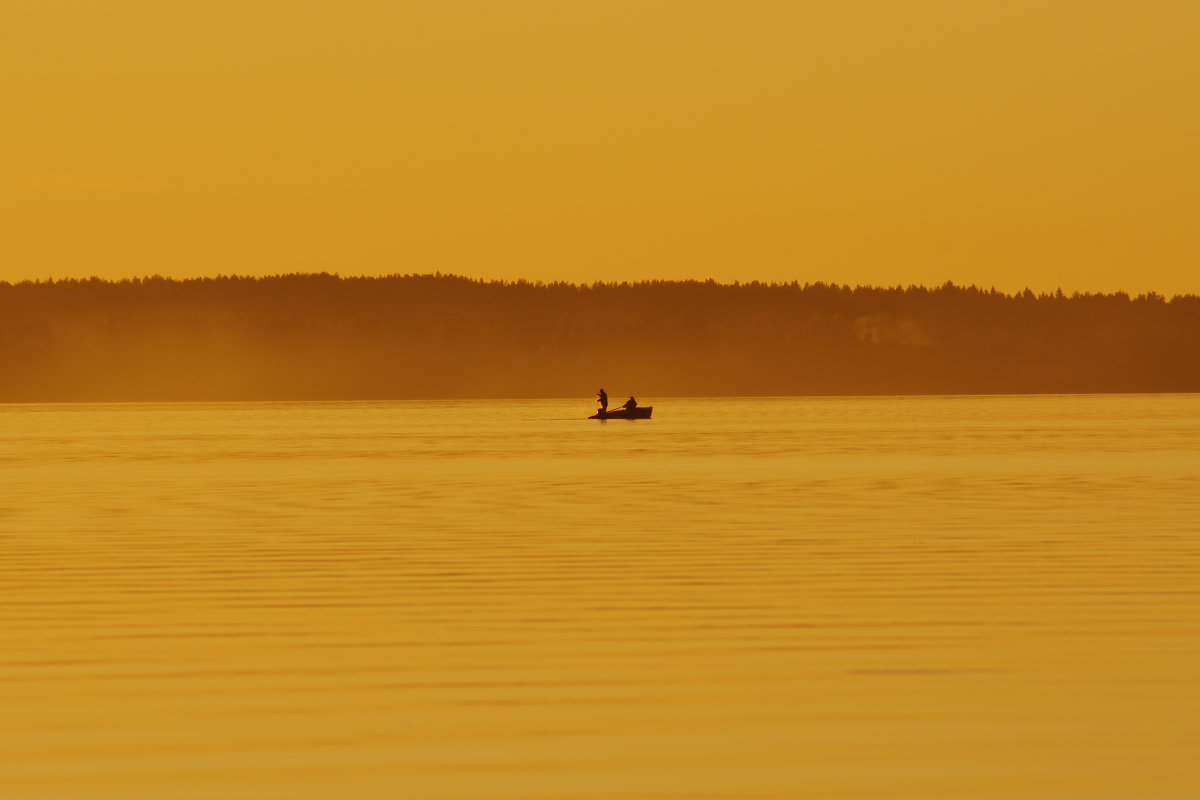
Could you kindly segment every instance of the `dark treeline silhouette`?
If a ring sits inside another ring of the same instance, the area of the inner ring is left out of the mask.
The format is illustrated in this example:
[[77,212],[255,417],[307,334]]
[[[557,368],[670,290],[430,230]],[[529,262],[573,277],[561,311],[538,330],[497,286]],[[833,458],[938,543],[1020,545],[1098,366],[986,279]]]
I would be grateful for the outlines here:
[[723,284],[694,281],[579,285],[489,282],[437,275],[348,278],[317,274],[251,278],[99,280],[0,283],[0,401],[419,398],[576,396],[588,400],[600,385],[637,396],[1200,391],[1200,297],[1111,294],[1009,294],[969,287],[854,288],[824,284]]

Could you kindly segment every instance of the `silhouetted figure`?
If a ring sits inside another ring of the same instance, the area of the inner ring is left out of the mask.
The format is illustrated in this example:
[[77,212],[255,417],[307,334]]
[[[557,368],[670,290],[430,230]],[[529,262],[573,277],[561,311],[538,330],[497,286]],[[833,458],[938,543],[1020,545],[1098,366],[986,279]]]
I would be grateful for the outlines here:
[[607,413],[608,399],[607,394],[603,388],[601,388],[597,395],[601,413]]
[[627,411],[631,411],[637,407],[637,402],[633,396],[630,397],[622,407]]

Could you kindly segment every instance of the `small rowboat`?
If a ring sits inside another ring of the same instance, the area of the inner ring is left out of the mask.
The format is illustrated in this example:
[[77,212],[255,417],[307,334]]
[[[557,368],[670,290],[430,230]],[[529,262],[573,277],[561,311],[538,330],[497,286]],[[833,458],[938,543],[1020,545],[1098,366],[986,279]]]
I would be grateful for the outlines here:
[[646,406],[644,407],[636,407],[630,410],[622,408],[615,409],[604,412],[598,412],[587,419],[649,419],[653,410],[653,406]]

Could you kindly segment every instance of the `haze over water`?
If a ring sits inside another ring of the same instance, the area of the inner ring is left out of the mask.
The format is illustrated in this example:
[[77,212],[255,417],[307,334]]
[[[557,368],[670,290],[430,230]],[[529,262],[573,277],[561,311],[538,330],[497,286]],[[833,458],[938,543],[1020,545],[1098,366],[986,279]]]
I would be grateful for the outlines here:
[[779,399],[641,399],[656,406],[652,421],[589,423],[587,401],[0,405],[0,796],[26,798],[667,798],[1194,797],[1200,794],[1200,639],[1200,394]]

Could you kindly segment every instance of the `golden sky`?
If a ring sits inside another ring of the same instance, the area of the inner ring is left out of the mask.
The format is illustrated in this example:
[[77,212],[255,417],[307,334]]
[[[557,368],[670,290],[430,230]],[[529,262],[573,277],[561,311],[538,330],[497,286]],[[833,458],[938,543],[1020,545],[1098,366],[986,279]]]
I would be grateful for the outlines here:
[[344,275],[439,271],[475,276],[551,280],[693,278],[828,281],[853,284],[972,283],[1003,288],[1200,292],[1200,3],[1041,0],[853,2],[466,0],[5,0],[0,35],[0,279],[337,271]]

